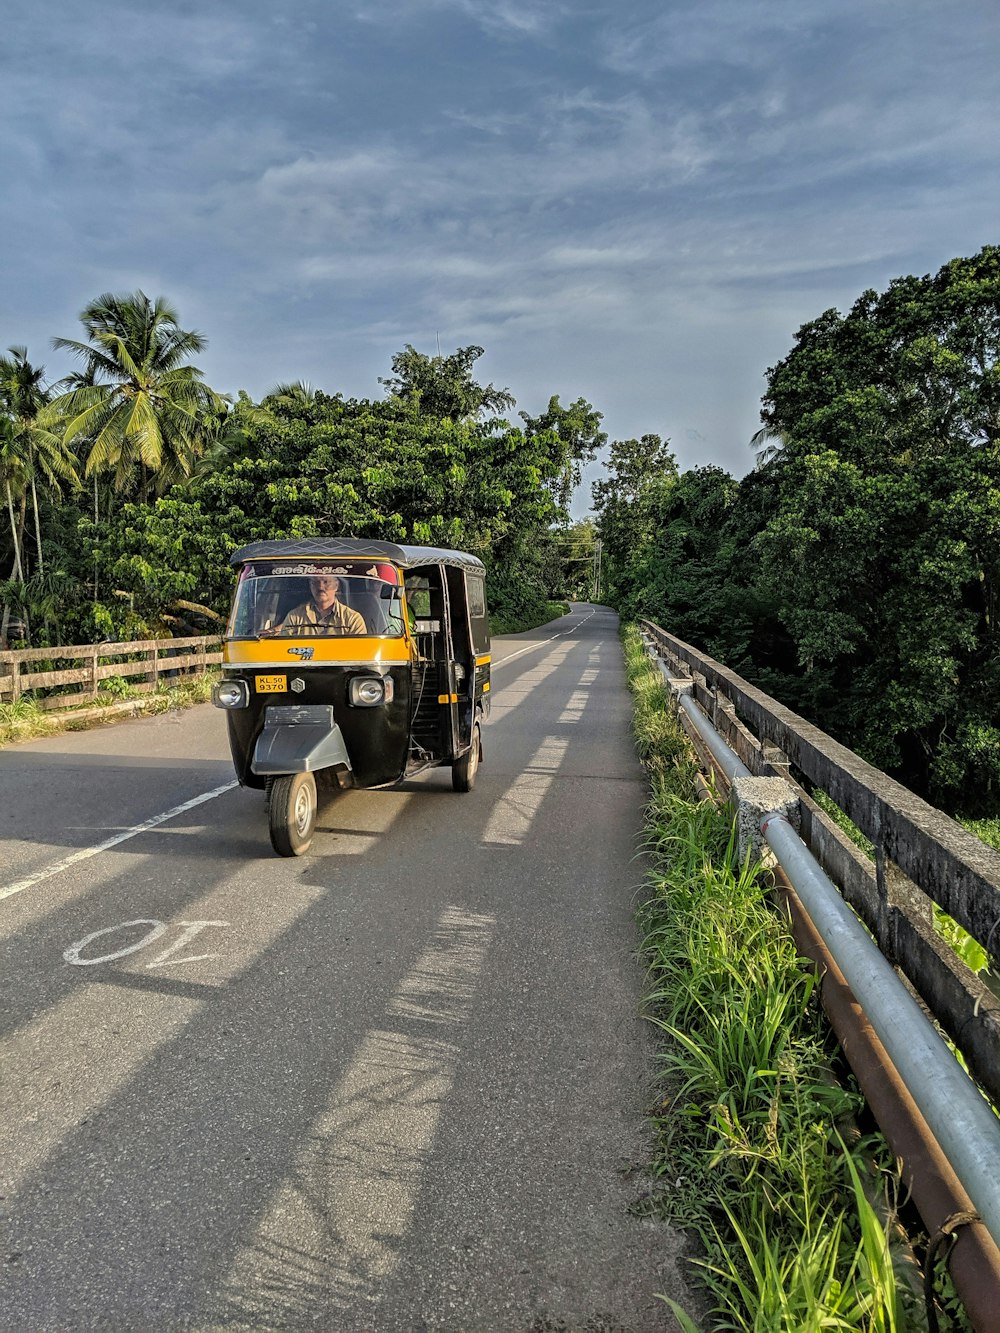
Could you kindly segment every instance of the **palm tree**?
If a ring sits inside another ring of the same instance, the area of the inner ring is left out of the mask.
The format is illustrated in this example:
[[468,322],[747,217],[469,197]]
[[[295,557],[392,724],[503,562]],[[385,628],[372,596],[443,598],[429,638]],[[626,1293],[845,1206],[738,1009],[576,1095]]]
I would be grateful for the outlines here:
[[263,404],[310,406],[314,405],[316,400],[316,390],[306,381],[300,380],[292,382],[282,382],[273,386],[264,397]]
[[764,426],[751,437],[750,446],[755,452],[755,470],[761,470],[785,457],[784,451],[788,443],[788,435],[784,430],[777,427]]
[[15,515],[14,492],[23,495],[24,462],[15,447],[13,422],[7,416],[0,416],[0,480],[3,484],[9,518],[13,548],[13,564],[11,577],[18,581],[24,576],[21,553],[23,522],[19,523]]
[[[25,576],[22,559],[25,499],[26,491],[24,460],[15,448],[14,424],[11,418],[5,414],[0,414],[0,479],[3,485],[10,525],[13,548],[13,563],[9,578],[0,587],[3,603],[3,610],[0,619],[0,649],[7,646],[12,603],[16,597],[16,589],[23,584]],[[15,514],[14,491],[19,493],[20,518]]]
[[[0,357],[0,407],[10,426],[3,447],[3,469],[9,511],[13,517],[12,486],[30,488],[34,518],[38,572],[44,573],[43,549],[36,480],[40,476],[56,491],[63,480],[77,487],[79,482],[71,457],[61,437],[48,427],[53,423],[47,419],[46,410],[50,395],[44,383],[44,367],[31,365],[24,346],[10,346],[6,357]],[[15,533],[15,565],[22,565],[18,541]]]
[[121,492],[141,478],[141,490],[148,490],[148,477],[153,474],[157,493],[189,475],[204,446],[203,422],[206,415],[219,409],[221,398],[202,382],[202,372],[186,360],[207,345],[201,334],[180,329],[176,312],[162,297],[153,302],[141,290],[122,296],[105,294],[87,306],[80,316],[88,342],[56,338],[52,345],[79,356],[84,369],[71,380],[72,387],[53,404],[69,418],[65,431],[66,443],[84,437],[89,444],[85,473],[112,472],[116,491]]

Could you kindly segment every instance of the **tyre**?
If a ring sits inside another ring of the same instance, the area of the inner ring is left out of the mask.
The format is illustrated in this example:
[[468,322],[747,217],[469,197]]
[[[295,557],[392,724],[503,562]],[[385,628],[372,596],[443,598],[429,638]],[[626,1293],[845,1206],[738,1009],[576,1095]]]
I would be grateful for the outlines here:
[[462,757],[452,763],[452,780],[454,790],[458,792],[468,792],[473,789],[482,757],[481,727],[476,723],[473,729],[472,741],[469,748]]
[[274,849],[280,856],[296,856],[304,854],[311,844],[315,826],[317,806],[317,790],[313,774],[307,772],[280,776],[274,779],[269,793],[268,810],[270,840]]

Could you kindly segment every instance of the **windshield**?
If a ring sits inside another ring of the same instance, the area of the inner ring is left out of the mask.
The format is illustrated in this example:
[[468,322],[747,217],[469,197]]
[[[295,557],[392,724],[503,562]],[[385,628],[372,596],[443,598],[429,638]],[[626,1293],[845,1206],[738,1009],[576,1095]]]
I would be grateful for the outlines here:
[[[283,566],[278,570],[268,566],[247,566],[242,570],[227,634],[232,638],[302,637],[402,637],[403,630],[401,587],[374,570],[354,574],[339,567],[305,563],[297,566]],[[394,580],[398,577],[390,566],[385,573]]]

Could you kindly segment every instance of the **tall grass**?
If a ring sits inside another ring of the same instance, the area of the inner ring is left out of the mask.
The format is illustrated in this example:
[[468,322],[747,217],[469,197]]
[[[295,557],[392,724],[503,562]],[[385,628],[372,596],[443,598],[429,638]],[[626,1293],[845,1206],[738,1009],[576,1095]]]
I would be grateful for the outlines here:
[[[647,1015],[663,1036],[659,1059],[663,1098],[653,1113],[658,1142],[654,1206],[698,1235],[702,1251],[698,1263],[712,1306],[712,1329],[765,1331],[846,1330],[881,1333],[925,1328],[922,1306],[897,1278],[892,1245],[894,1182],[871,1167],[873,1157],[892,1160],[885,1146],[859,1140],[853,1126],[861,1095],[835,1078],[830,1061],[836,1048],[818,1004],[813,971],[799,957],[786,925],[772,905],[755,865],[738,861],[730,815],[695,798],[694,765],[685,737],[635,629],[626,628],[624,639],[637,745],[652,779],[644,843],[652,866],[638,912],[648,976]],[[683,1329],[695,1328],[689,1314],[672,1306]],[[941,1328],[964,1327],[944,1319]]]

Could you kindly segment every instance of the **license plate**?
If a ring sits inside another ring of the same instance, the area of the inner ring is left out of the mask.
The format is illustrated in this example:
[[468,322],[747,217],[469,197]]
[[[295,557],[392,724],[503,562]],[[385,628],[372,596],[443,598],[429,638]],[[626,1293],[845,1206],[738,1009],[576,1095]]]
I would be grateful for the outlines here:
[[255,687],[257,693],[281,693],[287,691],[287,675],[257,675]]

